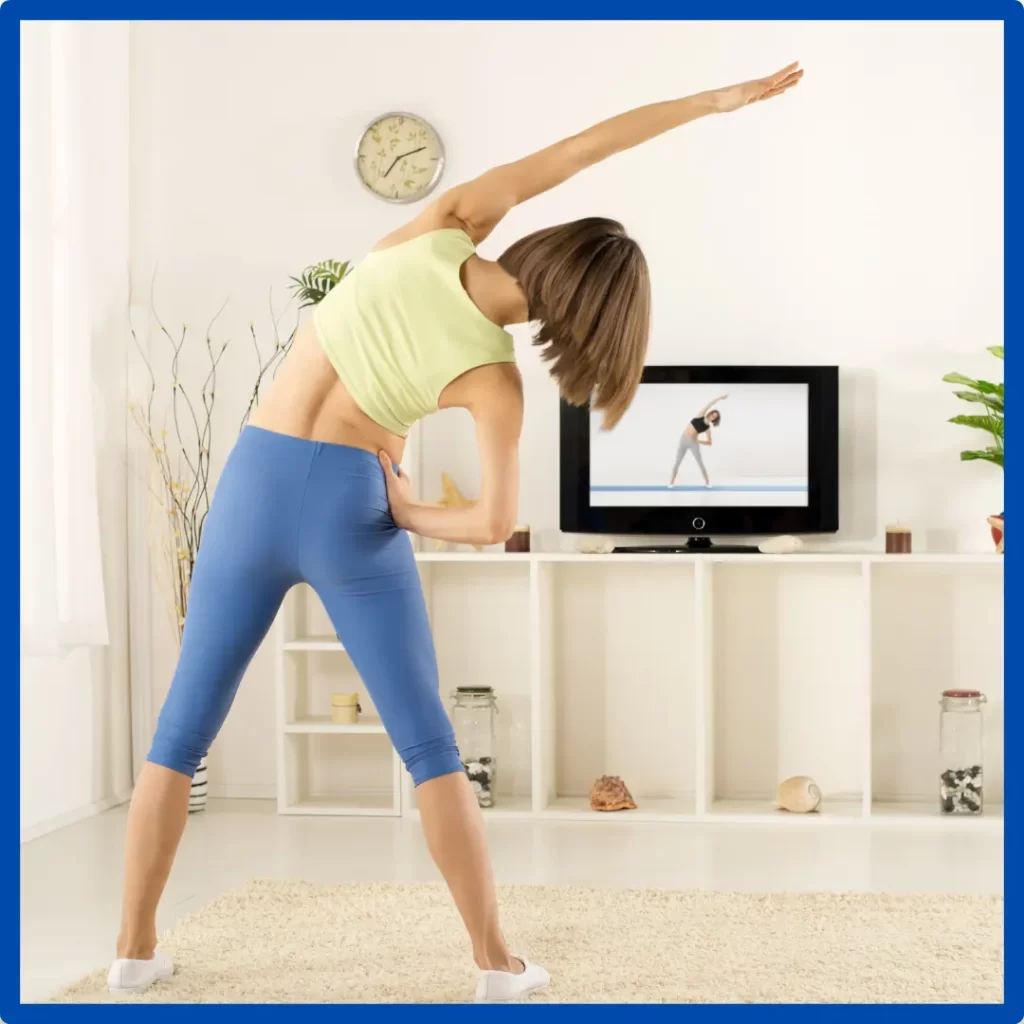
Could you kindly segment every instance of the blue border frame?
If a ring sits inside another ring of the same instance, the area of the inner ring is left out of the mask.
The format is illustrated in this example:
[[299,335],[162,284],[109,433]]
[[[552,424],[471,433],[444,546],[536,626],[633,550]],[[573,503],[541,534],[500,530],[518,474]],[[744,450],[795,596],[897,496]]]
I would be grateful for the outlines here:
[[[787,20],[996,20],[1004,21],[1005,127],[1004,183],[1023,180],[1020,153],[1024,72],[1024,0],[967,0],[926,3],[921,0],[846,0],[829,4],[790,0],[759,4],[752,0],[706,0],[682,4],[651,0],[625,10],[610,0],[519,0],[517,4],[487,5],[486,16],[493,19],[615,20],[626,12],[630,19]],[[106,1020],[112,1016],[167,1020],[202,1015],[216,1021],[281,1019],[282,1015],[337,1020],[341,1014],[367,1018],[409,1012],[401,1006],[180,1006],[174,1005],[74,1006],[23,1005],[19,1003],[20,935],[20,836],[17,815],[2,815],[2,899],[0,903],[0,1020],[8,1023],[64,1017]],[[687,1020],[734,1018],[825,1021],[872,1017],[878,1020],[921,1020],[1019,1023],[1024,1017],[1024,960],[1021,956],[1020,889],[1012,869],[1005,875],[1005,1003],[1000,1005],[863,1006],[857,1005],[631,1007],[538,1005],[527,1008],[530,1015],[581,1014],[595,1020],[621,1014],[684,1015]],[[131,2],[123,0],[78,4],[64,0],[0,0],[0,138],[7,138],[6,153],[17,151],[19,116],[19,21],[42,19],[263,19],[336,19],[340,6],[321,0],[308,0],[302,10],[272,2],[241,3],[236,0],[183,0],[177,3]],[[0,307],[16,316],[9,337],[17,335],[19,244],[19,166],[9,158],[0,161]],[[12,681],[3,689],[4,712],[0,717],[6,740],[2,745],[6,779],[19,777],[20,700]],[[1020,200],[1014,191],[1005,187],[1005,281],[1019,283]],[[1005,849],[1017,847],[1019,766],[1012,742],[1006,745]],[[8,438],[18,434],[18,354],[1,377],[0,428]],[[1021,583],[1012,544],[1005,570],[1005,611],[1009,623],[1020,606]],[[436,20],[480,18],[480,0],[447,0],[429,13]],[[20,643],[12,580],[4,592],[9,611],[0,618],[8,652]],[[1021,319],[1021,295],[1006,287],[1004,337],[1018,336]],[[1004,676],[1009,683],[1021,679],[1017,637],[1007,629]],[[1011,737],[1022,716],[1013,685],[1006,686],[1005,727]],[[478,1007],[412,1007],[418,1019],[450,1017],[453,1013],[481,1013]],[[1016,507],[1020,484],[1011,454],[1005,477],[1005,506]],[[9,539],[17,532],[19,509],[11,499],[0,506]],[[1015,375],[1016,362],[1012,352],[1005,365],[1006,376]],[[1017,434],[1012,415],[1010,433]],[[488,1012],[520,1012],[513,1008]]]

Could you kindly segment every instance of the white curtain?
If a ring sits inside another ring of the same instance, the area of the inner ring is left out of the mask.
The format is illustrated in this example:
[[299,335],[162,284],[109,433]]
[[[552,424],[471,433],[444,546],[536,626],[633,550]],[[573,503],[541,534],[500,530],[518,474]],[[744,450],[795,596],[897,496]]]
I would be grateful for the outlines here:
[[81,27],[72,23],[22,22],[21,78],[21,639],[23,655],[60,655],[77,647],[105,645],[108,639],[99,532],[89,298],[89,244],[82,117],[88,103]]

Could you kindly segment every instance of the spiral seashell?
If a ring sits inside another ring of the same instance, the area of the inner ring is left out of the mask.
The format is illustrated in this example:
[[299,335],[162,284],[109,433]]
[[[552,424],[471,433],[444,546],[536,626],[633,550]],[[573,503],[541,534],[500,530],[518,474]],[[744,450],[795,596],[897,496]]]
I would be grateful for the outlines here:
[[822,796],[819,788],[812,778],[805,776],[798,776],[787,779],[779,785],[776,806],[780,809],[796,813],[807,813],[817,811],[820,807]]

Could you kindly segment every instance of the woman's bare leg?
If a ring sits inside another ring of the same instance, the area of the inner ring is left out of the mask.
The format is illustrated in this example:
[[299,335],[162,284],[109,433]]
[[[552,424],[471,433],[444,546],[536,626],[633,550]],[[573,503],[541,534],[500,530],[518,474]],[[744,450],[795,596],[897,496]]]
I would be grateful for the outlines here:
[[153,958],[156,942],[156,910],[165,885],[187,820],[191,780],[188,776],[148,761],[143,767],[134,791],[128,818],[122,923],[117,943],[118,958],[145,960]]
[[670,479],[669,488],[674,487],[680,465],[686,453],[686,448],[684,444],[685,438],[685,434],[680,440],[679,444],[677,448],[677,452]]
[[709,478],[700,449],[700,443],[698,440],[694,450],[694,456],[703,478],[706,488],[711,486]]
[[520,973],[524,967],[510,952],[499,925],[497,903],[483,820],[467,776],[462,772],[436,777],[421,784],[416,790],[421,819],[428,847],[449,888],[469,934],[476,964],[482,969]]

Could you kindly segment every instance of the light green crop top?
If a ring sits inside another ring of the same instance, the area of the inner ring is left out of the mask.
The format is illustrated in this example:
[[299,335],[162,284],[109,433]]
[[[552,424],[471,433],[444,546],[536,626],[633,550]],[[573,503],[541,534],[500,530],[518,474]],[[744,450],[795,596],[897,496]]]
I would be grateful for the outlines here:
[[474,303],[461,283],[460,267],[476,250],[471,238],[461,229],[442,229],[423,234],[398,245],[368,254],[314,309],[313,319],[322,347],[354,401],[371,419],[398,436],[405,436],[414,422],[437,409],[440,393],[451,381],[469,370],[485,364],[514,362],[513,341],[505,330],[488,319]]

